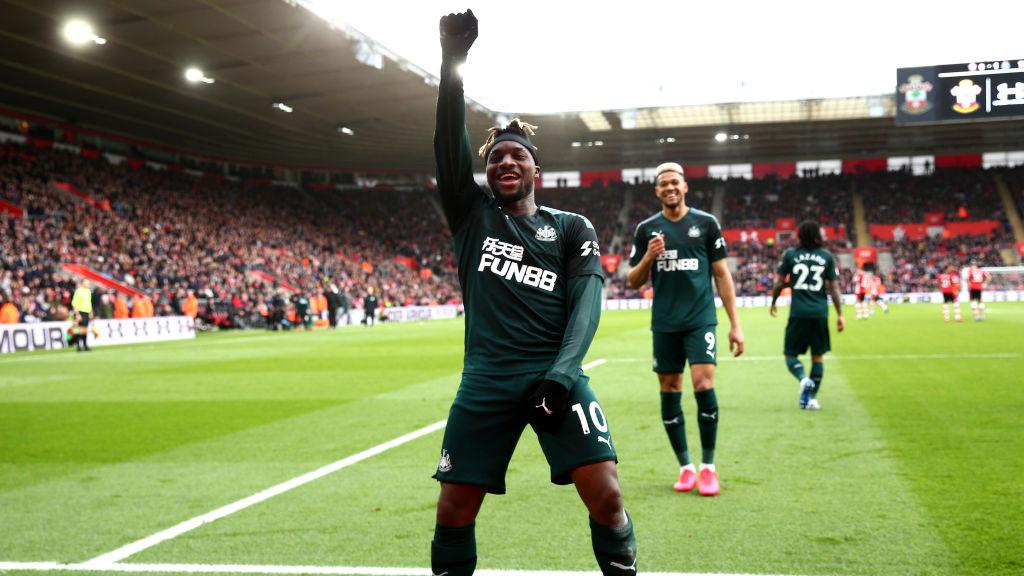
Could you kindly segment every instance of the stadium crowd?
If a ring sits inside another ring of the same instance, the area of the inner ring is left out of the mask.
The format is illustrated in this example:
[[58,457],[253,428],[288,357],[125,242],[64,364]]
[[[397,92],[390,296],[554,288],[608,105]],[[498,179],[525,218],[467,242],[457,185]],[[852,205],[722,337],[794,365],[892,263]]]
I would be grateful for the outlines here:
[[927,214],[941,214],[943,221],[974,220],[1003,220],[1005,213],[991,178],[981,168],[949,168],[938,169],[928,175],[913,175],[907,171],[869,173],[859,176],[857,186],[863,194],[867,220],[872,223],[879,224],[910,222],[925,222]]
[[728,218],[728,227],[745,229],[774,227],[778,218],[794,218],[798,221],[814,219],[824,226],[843,226],[852,231],[853,218],[852,213],[851,187],[856,177],[849,175],[821,175],[816,177],[779,179],[773,176],[756,180],[737,178],[727,180],[724,211]]
[[[265,178],[230,178],[205,176],[83,157],[73,153],[8,144],[0,146],[0,199],[25,210],[23,219],[0,210],[0,307],[22,320],[66,319],[75,280],[61,265],[79,263],[142,294],[133,300],[97,286],[94,291],[100,317],[137,314],[152,307],[152,314],[181,314],[183,303],[193,294],[203,303],[199,313],[208,321],[231,327],[265,324],[274,304],[300,292],[316,303],[333,283],[355,308],[372,292],[385,312],[389,306],[458,303],[459,293],[451,246],[432,191],[363,190],[342,192],[273,185]],[[917,177],[902,172],[781,179],[691,179],[687,205],[712,213],[715,190],[724,188],[723,227],[743,229],[773,227],[777,218],[816,218],[825,225],[853,227],[851,187],[863,190],[869,222],[918,222],[928,213],[941,212],[948,220],[985,219],[1006,220],[990,177],[980,169],[954,169]],[[595,225],[602,246],[628,254],[635,225],[659,209],[649,184],[608,183],[589,188],[542,189],[539,204],[586,215]],[[989,237],[965,237],[877,243],[878,249],[891,252],[894,266],[885,276],[888,291],[933,290],[935,270],[951,262],[1001,265],[1000,248],[1013,244],[1005,223]],[[731,244],[735,282],[739,295],[769,295],[776,264],[786,246],[769,239]],[[614,275],[608,282],[608,298],[643,296]],[[1022,169],[1001,172],[1024,209]],[[853,270],[842,269],[841,289],[852,292]],[[828,243],[833,252],[848,251],[852,245],[842,238]],[[632,205],[622,205],[631,190]],[[69,191],[88,197],[86,202]]]

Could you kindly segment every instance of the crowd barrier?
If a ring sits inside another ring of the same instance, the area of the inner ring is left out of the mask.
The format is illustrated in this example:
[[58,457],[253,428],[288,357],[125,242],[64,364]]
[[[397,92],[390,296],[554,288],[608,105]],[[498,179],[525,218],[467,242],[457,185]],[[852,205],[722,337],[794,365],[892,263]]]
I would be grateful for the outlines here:
[[[933,292],[895,293],[888,293],[881,296],[886,303],[943,303],[943,298],[940,291]],[[650,309],[653,301],[649,299],[607,299],[602,306],[606,310],[643,310]],[[987,290],[982,293],[982,302],[1024,302],[1024,290],[1009,290],[1005,291]],[[768,307],[770,303],[770,296],[741,296],[736,299],[738,308],[749,308]],[[857,301],[854,294],[843,294],[842,299],[844,305],[852,305]],[[790,296],[781,296],[776,303],[780,306],[788,306],[790,302]],[[968,295],[966,291],[962,291],[959,296],[960,301],[967,301]],[[722,304],[720,299],[716,297],[716,306],[721,308]]]
[[[89,346],[93,347],[190,339],[195,338],[195,327],[193,318],[185,316],[117,320],[109,319],[94,320],[90,322],[87,339]],[[40,350],[56,350],[68,348],[67,333],[72,324],[71,320],[59,322],[48,322],[0,325],[0,354],[4,354]]]

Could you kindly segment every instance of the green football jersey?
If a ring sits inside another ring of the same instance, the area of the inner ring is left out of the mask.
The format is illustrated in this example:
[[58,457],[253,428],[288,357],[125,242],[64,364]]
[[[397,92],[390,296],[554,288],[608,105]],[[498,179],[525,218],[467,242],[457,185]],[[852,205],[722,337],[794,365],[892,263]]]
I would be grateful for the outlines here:
[[651,269],[651,280],[654,291],[651,328],[655,332],[678,332],[717,324],[711,264],[726,257],[726,247],[719,223],[711,214],[690,208],[684,217],[674,223],[660,212],[641,222],[636,229],[630,259],[630,266],[636,266],[646,253],[649,242],[654,235],[664,234],[665,251],[658,256]]
[[[505,213],[491,195],[474,181],[468,135],[465,126],[465,107],[461,82],[443,67],[437,112],[437,128],[434,141],[438,173],[438,189],[444,214],[452,234],[465,312],[465,343],[464,372],[482,374],[519,374],[550,369],[562,350],[570,316],[569,281],[576,277],[595,275],[599,282],[604,277],[596,231],[584,216],[544,207],[529,215],[512,216]],[[569,351],[567,356],[583,358],[590,340],[569,344],[580,349]]]
[[825,249],[808,250],[796,247],[786,251],[777,269],[780,274],[789,278],[788,284],[792,290],[790,317],[797,318],[828,318],[828,293],[825,280],[834,281],[838,278],[834,257]]

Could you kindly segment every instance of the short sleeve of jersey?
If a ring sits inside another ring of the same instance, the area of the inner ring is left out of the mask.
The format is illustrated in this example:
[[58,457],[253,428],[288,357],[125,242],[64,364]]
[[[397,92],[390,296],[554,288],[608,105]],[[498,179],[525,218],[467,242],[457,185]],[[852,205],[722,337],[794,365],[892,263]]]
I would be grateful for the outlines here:
[[568,242],[566,246],[566,277],[570,278],[587,275],[596,275],[604,279],[604,272],[602,266],[600,248],[595,229],[588,219],[582,216],[575,215],[568,221],[567,232]]
[[792,270],[792,250],[787,250],[784,254],[777,267],[777,271],[781,276],[785,277],[791,274]]
[[720,226],[717,219],[712,218],[706,235],[707,241],[706,248],[708,256],[708,262],[713,263],[726,257],[727,256],[726,243]]
[[637,266],[646,253],[649,241],[650,239],[642,222],[637,227],[634,234],[633,245],[631,250],[629,262],[630,266]]
[[829,255],[827,262],[825,273],[825,279],[827,280],[834,281],[838,280],[838,275],[836,263],[835,258]]

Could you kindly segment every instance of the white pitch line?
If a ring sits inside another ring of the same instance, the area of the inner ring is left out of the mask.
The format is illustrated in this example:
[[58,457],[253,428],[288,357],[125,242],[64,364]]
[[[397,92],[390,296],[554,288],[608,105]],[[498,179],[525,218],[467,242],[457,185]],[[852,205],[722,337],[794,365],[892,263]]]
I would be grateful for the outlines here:
[[[1008,359],[1024,357],[1024,353],[1015,353],[1010,352],[1006,353],[951,354],[874,354],[858,355],[830,354],[825,356],[826,361],[831,360],[855,361],[868,360],[913,360],[978,359]],[[736,357],[728,356],[722,357],[720,362],[733,361],[746,361],[750,362],[771,361],[782,361],[785,357],[781,353],[777,355],[745,356]],[[615,358],[611,361],[620,362],[650,362],[650,358]]]
[[[366,567],[326,566],[251,565],[163,564],[124,564],[112,563],[96,564],[92,563],[62,564],[51,562],[0,562],[0,572],[17,570],[30,571],[49,571],[145,573],[159,572],[164,573],[214,574],[235,573],[266,574],[301,574],[391,576],[429,576],[433,573],[428,568]],[[474,572],[478,576],[600,576],[601,572],[593,571],[508,570],[492,569],[479,569]],[[782,576],[780,575],[759,575],[728,573],[643,572],[651,576]]]
[[170,539],[227,516],[278,495],[374,456],[445,427],[447,420],[443,420],[322,467],[207,513],[185,521],[177,525],[77,565],[72,566],[93,566],[108,567],[114,563]]
[[603,358],[602,359],[598,359],[583,365],[581,368],[584,370],[588,370],[595,367],[605,364],[608,360]]
[[880,354],[858,355],[846,355],[838,354],[833,357],[839,360],[911,360],[934,359],[940,360],[945,359],[1001,359],[1018,358],[1024,355],[1023,353],[988,353],[966,354]]

